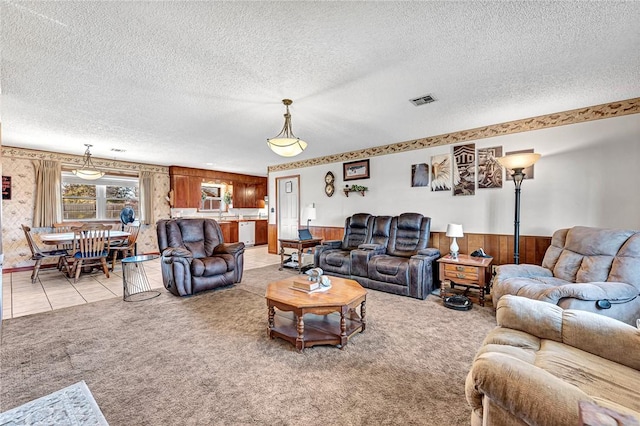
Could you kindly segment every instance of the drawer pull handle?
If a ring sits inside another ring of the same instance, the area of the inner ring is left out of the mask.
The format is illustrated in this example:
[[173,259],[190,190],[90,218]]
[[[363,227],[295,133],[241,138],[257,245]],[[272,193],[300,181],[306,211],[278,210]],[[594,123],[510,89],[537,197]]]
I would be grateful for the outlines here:
[[457,278],[465,278],[465,274],[463,273],[457,273],[456,276],[457,274]]
[[456,270],[459,271],[464,271],[464,267],[462,266],[456,266]]

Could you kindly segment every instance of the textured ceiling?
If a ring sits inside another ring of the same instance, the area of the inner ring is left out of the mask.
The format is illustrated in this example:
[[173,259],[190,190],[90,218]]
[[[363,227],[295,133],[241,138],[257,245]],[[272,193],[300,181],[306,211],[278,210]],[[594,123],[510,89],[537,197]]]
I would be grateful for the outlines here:
[[[3,145],[54,151],[82,155],[85,143],[91,143],[94,157],[266,175],[267,166],[291,161],[271,153],[265,139],[276,135],[283,125],[283,98],[292,98],[293,132],[310,144],[297,160],[350,151],[640,96],[640,2],[99,2],[38,2],[5,1],[1,2],[1,112]],[[408,99],[432,93],[437,102],[415,108]]]

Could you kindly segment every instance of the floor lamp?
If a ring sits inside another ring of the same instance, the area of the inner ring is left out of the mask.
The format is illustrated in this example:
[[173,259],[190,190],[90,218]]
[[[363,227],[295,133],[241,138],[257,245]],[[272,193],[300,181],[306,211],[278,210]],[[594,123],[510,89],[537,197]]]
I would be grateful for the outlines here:
[[309,229],[310,223],[310,221],[315,220],[316,220],[316,212],[315,203],[312,203],[307,209],[307,229]]
[[497,158],[497,160],[503,167],[513,170],[512,178],[515,185],[515,209],[514,232],[514,263],[519,265],[519,237],[520,215],[520,199],[521,185],[525,176],[524,169],[533,165],[542,155],[535,153],[516,153]]

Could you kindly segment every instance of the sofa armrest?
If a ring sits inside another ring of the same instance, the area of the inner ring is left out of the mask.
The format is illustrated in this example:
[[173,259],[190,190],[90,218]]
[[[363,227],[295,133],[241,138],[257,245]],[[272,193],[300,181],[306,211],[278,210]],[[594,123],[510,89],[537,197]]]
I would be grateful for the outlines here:
[[[493,403],[525,423],[533,425],[579,425],[579,400],[594,402],[591,397],[572,384],[550,373],[527,362],[502,353],[488,352],[478,356],[474,361],[465,383],[465,392],[468,403],[475,410],[484,409],[482,402],[484,396],[488,397]],[[489,413],[483,413],[484,418]]]
[[511,295],[504,295],[497,304],[496,319],[499,326],[519,330],[541,338],[554,340],[640,371],[640,353],[637,349],[640,345],[640,330],[622,322],[602,315],[580,310],[565,310],[555,305],[549,303]]
[[517,277],[522,278],[545,277],[552,277],[553,273],[548,269],[537,265],[529,264],[521,264],[517,265],[513,264],[507,264],[505,265],[500,265],[496,267],[496,274],[495,278],[496,282],[502,281],[511,278]]
[[372,251],[376,253],[374,254],[385,254],[386,250],[386,245],[378,244],[360,244],[358,247],[359,250]]
[[418,255],[423,255],[429,257],[434,257],[439,258],[441,254],[440,250],[435,248],[431,248],[427,248],[418,250]]
[[244,251],[246,245],[242,242],[238,242],[236,243],[224,243],[220,244],[214,248],[213,254],[231,254],[235,256],[238,253]]
[[162,258],[175,257],[189,258],[193,257],[192,252],[187,249],[183,247],[169,247],[162,252]]
[[332,250],[341,249],[342,245],[342,240],[326,240],[320,244],[315,247],[314,252],[314,267],[322,267],[320,260],[324,252]]
[[334,249],[341,248],[342,246],[342,240],[326,240],[321,243],[318,247],[321,247],[325,249]]

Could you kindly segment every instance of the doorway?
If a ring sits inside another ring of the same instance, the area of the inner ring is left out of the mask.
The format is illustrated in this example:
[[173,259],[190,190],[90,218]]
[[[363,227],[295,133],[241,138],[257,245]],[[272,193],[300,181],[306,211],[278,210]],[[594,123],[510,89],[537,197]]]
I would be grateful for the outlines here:
[[277,213],[276,217],[277,225],[278,239],[294,239],[298,237],[299,219],[300,204],[299,193],[299,189],[300,175],[276,178],[277,198]]

